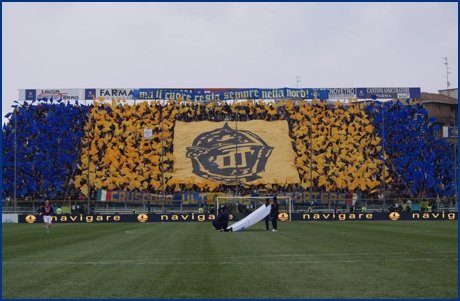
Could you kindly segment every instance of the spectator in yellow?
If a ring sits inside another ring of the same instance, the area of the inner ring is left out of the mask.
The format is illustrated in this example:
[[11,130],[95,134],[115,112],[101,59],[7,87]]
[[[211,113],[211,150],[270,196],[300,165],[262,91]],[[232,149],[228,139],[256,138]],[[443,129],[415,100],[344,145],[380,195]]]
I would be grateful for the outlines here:
[[428,201],[424,200],[422,201],[420,201],[420,205],[421,209],[422,212],[426,212],[428,209]]
[[62,210],[60,206],[59,206],[56,211],[57,216],[58,215],[61,215],[62,214]]
[[200,205],[198,209],[198,213],[200,214],[204,213],[204,210],[201,205]]
[[361,209],[361,212],[366,212],[366,208],[364,204]]

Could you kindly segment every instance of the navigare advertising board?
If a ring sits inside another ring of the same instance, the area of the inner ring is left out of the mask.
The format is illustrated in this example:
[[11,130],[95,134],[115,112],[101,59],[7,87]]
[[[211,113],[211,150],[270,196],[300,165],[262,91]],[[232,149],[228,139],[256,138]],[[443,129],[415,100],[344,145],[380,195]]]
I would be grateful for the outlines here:
[[[328,212],[323,213],[319,212],[317,213],[291,213],[291,221],[361,221],[382,220],[395,221],[426,220],[458,220],[458,212],[368,212],[346,213],[342,213],[336,214]],[[288,220],[288,213],[280,213],[278,217],[281,220]]]
[[[299,222],[320,221],[334,221],[338,222],[345,221],[402,221],[422,221],[426,220],[453,221],[458,221],[458,212],[452,212],[374,212],[343,213],[335,214],[330,212],[294,213],[280,212],[277,219],[281,222],[295,221]],[[143,213],[137,214],[102,214],[88,215],[84,214],[72,215],[56,215],[52,216],[52,223],[113,223],[134,222],[138,223],[155,222],[211,222],[217,219],[217,215],[210,213],[199,214],[195,213],[185,212],[184,213],[150,214]],[[30,214],[28,215],[21,215],[16,219],[16,223],[27,224],[43,224],[43,216]],[[230,211],[229,218],[230,222],[235,222],[239,221],[238,215],[233,215]],[[239,217],[244,219],[244,215]],[[262,216],[260,221],[263,222]]]
[[[88,215],[84,214],[70,215],[53,215],[51,219],[52,223],[109,223],[132,222],[139,222],[143,223],[148,222],[213,222],[217,217],[216,215],[211,213],[199,214],[194,213],[162,214],[147,214],[143,213],[137,214],[116,214],[102,214]],[[43,224],[43,216],[30,214],[28,215],[20,215],[16,221],[17,223],[38,224]],[[239,221],[237,217],[230,213],[229,218],[230,221]]]

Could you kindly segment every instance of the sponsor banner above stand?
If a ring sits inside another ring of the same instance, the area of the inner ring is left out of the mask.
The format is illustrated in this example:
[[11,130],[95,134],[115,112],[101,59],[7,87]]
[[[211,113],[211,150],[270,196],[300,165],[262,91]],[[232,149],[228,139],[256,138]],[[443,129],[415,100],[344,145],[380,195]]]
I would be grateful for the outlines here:
[[444,126],[443,129],[443,137],[446,138],[458,138],[458,127],[446,126]]
[[205,102],[210,101],[221,101],[239,99],[319,99],[323,100],[330,99],[347,99],[351,98],[366,99],[371,99],[375,97],[378,99],[394,99],[407,98],[416,99],[421,97],[421,89],[418,87],[385,87],[363,88],[353,88],[348,88],[176,88],[172,89],[168,88],[87,88],[65,89],[19,89],[19,100],[24,101],[33,101],[45,99],[61,100],[92,100],[95,98],[103,97],[106,99],[120,99],[131,100],[135,99],[150,100],[170,100],[201,101]]
[[267,89],[251,88],[247,88],[245,89],[224,90],[216,89],[198,89],[191,92],[176,90],[154,89],[135,89],[133,97],[136,99],[157,99],[193,101],[221,101],[239,99],[324,99],[324,100],[328,99],[328,90],[289,88],[271,88]]
[[73,100],[79,100],[83,99],[82,89],[19,89],[19,101],[34,101],[47,99],[46,100],[54,99],[52,100],[55,101],[60,99],[64,101]]
[[19,100],[31,101],[42,100],[45,98],[48,100],[52,98],[54,100],[62,99],[63,101],[72,100],[92,100],[95,98],[103,97],[106,99],[119,99],[132,100],[134,88],[88,88],[82,89],[19,89]]
[[135,91],[144,90],[150,91],[155,90],[161,90],[163,96],[168,97],[164,99],[170,99],[170,96],[174,95],[191,94],[195,94],[202,95],[205,93],[204,89],[187,88],[173,89],[159,89],[147,88],[143,89],[133,88],[93,88],[91,89],[84,89],[84,96],[86,100],[93,100],[93,94],[95,98],[103,97],[106,99],[124,99],[126,100],[139,99],[139,97],[135,97],[136,94]]
[[357,88],[320,88],[317,90],[327,90],[328,92],[328,99],[341,99],[356,98],[357,94]]
[[375,97],[377,99],[404,99],[411,98],[416,99],[421,97],[421,89],[416,87],[376,87],[374,88],[357,88],[357,98],[362,99],[371,99]]
[[84,96],[86,100],[93,100],[93,94],[96,99],[100,97],[104,97],[106,99],[122,99],[129,100],[133,99],[133,96],[134,88],[94,88],[92,89],[85,89],[84,92]]

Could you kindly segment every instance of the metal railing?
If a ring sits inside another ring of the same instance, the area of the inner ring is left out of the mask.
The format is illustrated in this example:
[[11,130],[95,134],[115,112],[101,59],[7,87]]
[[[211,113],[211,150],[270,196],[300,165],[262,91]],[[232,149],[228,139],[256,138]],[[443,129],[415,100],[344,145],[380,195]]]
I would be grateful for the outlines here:
[[[429,204],[434,205],[432,210],[441,211],[457,211],[457,198],[386,198],[385,205],[382,200],[369,198],[358,200],[354,203],[356,211],[360,211],[361,207],[365,204],[367,211],[382,212],[388,212],[390,205],[403,204],[403,206],[410,203],[413,208],[421,208],[415,210],[420,210]],[[150,211],[147,203],[139,203],[135,204],[126,202],[91,202],[89,213],[104,214],[112,214],[116,213],[123,214],[132,214],[135,207],[137,213],[185,213],[198,212],[198,205],[169,205],[162,207],[162,205],[150,205]],[[55,201],[51,204],[55,207],[60,206],[64,214],[88,214],[87,201],[76,201],[66,202]],[[322,200],[325,202],[317,202],[311,205],[313,211],[332,212],[336,204],[338,209],[342,212],[348,211],[350,207],[349,202],[344,203],[343,200],[339,202],[332,202],[328,200]],[[21,201],[16,204],[16,213],[21,214],[37,214],[39,207],[44,204],[39,201]],[[296,203],[293,199],[292,204],[292,212],[306,212],[311,204],[305,203]],[[2,204],[2,213],[15,213],[14,202],[4,202]],[[205,204],[203,208],[205,212],[209,212],[213,204]],[[286,210],[287,206],[283,204],[279,204],[280,211]],[[229,208],[236,212],[238,211],[234,208]],[[247,208],[250,210],[255,208]]]

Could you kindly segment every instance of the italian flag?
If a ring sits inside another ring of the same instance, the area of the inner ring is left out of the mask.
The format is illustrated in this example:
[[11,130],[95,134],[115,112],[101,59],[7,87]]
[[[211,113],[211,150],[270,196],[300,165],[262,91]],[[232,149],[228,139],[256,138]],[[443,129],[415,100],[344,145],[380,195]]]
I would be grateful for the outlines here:
[[107,190],[98,190],[97,196],[97,200],[99,201],[108,202],[106,201],[111,201],[111,191]]
[[362,194],[360,193],[349,193],[348,196],[348,206],[356,205],[355,204],[356,202],[360,202],[362,199]]

